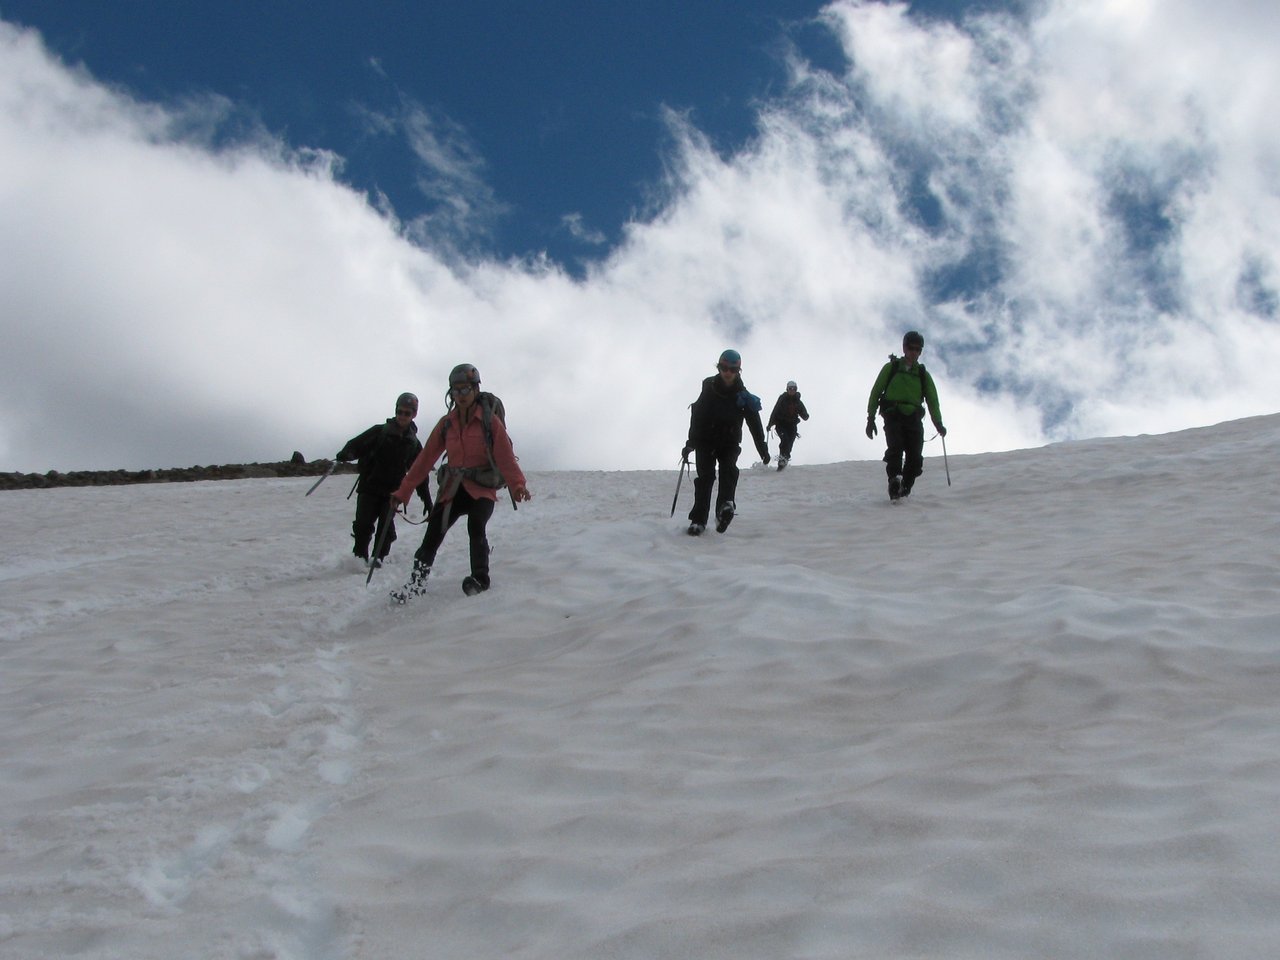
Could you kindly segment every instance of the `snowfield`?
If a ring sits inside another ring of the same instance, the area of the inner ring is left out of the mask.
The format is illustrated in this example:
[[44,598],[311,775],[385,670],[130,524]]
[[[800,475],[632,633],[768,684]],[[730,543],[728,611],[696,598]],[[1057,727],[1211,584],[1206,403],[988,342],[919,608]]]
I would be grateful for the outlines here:
[[738,516],[726,534],[684,535],[693,486],[686,478],[675,519],[667,518],[677,472],[529,473],[534,500],[515,512],[502,500],[491,524],[494,589],[467,599],[465,529],[450,532],[426,597],[400,608],[387,602],[424,530],[401,522],[390,565],[371,580],[349,553],[349,479],[332,478],[307,498],[312,478],[0,492],[0,958],[287,960],[762,960],[1118,958],[1258,960],[1280,945],[1280,485],[1275,482],[1280,416],[1161,436],[1107,439],[951,459],[949,488],[936,440],[911,499],[891,505],[879,461],[807,465],[803,438],[787,471],[743,469]]

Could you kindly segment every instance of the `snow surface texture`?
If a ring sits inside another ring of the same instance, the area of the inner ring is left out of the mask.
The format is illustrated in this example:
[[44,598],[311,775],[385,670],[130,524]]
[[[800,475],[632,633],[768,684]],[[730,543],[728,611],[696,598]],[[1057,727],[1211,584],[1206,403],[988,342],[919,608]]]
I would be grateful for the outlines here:
[[1225,960],[1272,956],[1280,939],[1280,596],[1280,486],[1274,479],[1280,416],[1164,436],[1088,441],[1009,453],[951,458],[947,488],[937,440],[911,499],[891,505],[878,461],[743,471],[737,518],[727,534],[684,535],[691,483],[668,520],[676,472],[532,473],[532,504],[500,503],[492,525],[494,590],[473,599],[461,594],[467,551],[461,525],[447,539],[426,597],[398,609],[386,592],[403,581],[423,528],[403,524],[390,562],[366,590],[363,570],[349,555],[350,485],[333,478],[307,499],[308,478],[0,493],[0,957],[389,959],[627,960],[741,958],[1137,958]]

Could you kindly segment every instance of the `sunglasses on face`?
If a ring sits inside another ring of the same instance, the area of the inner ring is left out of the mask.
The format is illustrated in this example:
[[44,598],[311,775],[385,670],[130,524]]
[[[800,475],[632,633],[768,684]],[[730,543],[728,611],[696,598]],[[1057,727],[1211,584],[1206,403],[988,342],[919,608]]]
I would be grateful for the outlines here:
[[415,412],[408,409],[398,408],[395,412],[397,416],[402,416],[413,417]]
[[456,385],[452,385],[449,392],[456,397],[462,397],[471,394],[473,389],[469,384],[460,384]]
[[736,373],[740,370],[740,366],[725,364],[718,364],[718,370],[721,372],[729,372]]

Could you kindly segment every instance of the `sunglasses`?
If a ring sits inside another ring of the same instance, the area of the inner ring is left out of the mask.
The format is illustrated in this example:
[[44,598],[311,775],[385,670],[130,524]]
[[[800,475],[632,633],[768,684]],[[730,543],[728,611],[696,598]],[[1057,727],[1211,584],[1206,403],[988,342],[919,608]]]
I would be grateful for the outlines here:
[[740,366],[725,364],[718,364],[717,368],[721,372],[731,372],[736,373],[740,371]]
[[459,385],[451,385],[450,392],[453,396],[460,397],[469,395],[473,389],[471,385],[467,384],[461,384]]
[[412,418],[414,415],[414,411],[408,409],[398,408],[395,410],[396,416],[407,416]]

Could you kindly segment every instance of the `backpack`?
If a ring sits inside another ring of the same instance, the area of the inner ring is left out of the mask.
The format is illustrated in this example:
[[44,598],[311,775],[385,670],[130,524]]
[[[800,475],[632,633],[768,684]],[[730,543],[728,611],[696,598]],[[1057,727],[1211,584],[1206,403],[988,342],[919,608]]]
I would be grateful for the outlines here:
[[[437,469],[437,482],[438,490],[443,490],[450,479],[456,477],[459,481],[463,478],[469,479],[481,486],[493,489],[500,489],[506,486],[506,482],[502,476],[493,457],[492,417],[496,416],[505,424],[505,407],[500,398],[490,392],[479,392],[476,397],[481,413],[486,449],[490,466],[486,468],[452,468],[447,461]],[[451,420],[445,419],[441,431],[441,440],[445,441]]]
[[[891,368],[889,376],[886,380],[884,388],[880,396],[879,406],[882,414],[884,410],[884,403],[888,388],[893,379],[901,370],[901,358],[891,353],[889,357]],[[916,362],[915,369],[920,380],[922,401],[926,392],[925,368],[922,363]]]

